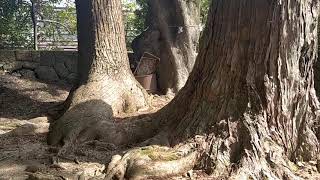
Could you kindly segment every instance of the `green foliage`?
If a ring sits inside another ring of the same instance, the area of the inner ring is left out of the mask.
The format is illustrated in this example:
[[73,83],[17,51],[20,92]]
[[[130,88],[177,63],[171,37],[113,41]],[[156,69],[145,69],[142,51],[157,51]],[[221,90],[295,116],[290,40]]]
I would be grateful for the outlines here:
[[[40,19],[38,28],[40,41],[51,41],[64,42],[64,45],[67,45],[70,41],[74,40],[77,30],[76,10],[73,2],[68,2],[64,4],[64,8],[62,9],[58,9],[55,7],[57,2],[48,2],[41,7],[41,12],[43,21],[41,21]],[[75,36],[70,36],[66,36],[66,34],[73,35]],[[55,48],[54,44],[51,48]]]
[[137,17],[138,21],[135,25],[141,27],[141,30],[144,30],[146,27],[146,20],[148,12],[148,5],[147,0],[138,0],[136,1],[139,8],[139,9],[136,10],[135,13]]
[[57,18],[55,19],[59,20],[63,20],[64,23],[68,25],[68,27],[71,32],[71,33],[76,34],[77,30],[77,21],[75,13],[76,11],[75,7],[71,6],[69,6],[63,11],[61,11],[57,13]]
[[[28,48],[32,47],[33,43],[33,37],[32,33],[33,31],[33,27],[31,15],[31,0],[0,0],[0,48]],[[76,34],[76,19],[74,3],[70,0],[33,0],[34,3],[35,1],[37,14],[36,12],[37,19],[39,19],[38,28],[39,33],[38,36],[40,40],[48,39],[52,39],[54,34],[55,39],[64,40],[65,38],[62,34],[70,33],[71,34]],[[57,11],[55,8],[56,5],[62,2],[66,7],[65,9],[61,9]],[[48,21],[41,21],[46,20]]]
[[29,34],[32,27],[31,23],[30,8],[29,6],[20,1],[12,0],[0,0],[1,7],[0,8],[0,48],[6,47],[10,47],[14,48],[15,46],[22,47],[30,47],[32,42]]
[[211,2],[211,0],[201,0],[200,5],[200,14],[202,26],[203,25],[206,23],[208,11],[209,11],[209,7]]
[[148,9],[147,5],[146,0],[139,0],[135,1],[131,0],[124,0],[122,1],[124,17],[124,22],[126,33],[126,41],[127,47],[130,51],[131,47],[131,43],[135,37],[139,35],[146,27],[145,20],[146,14]]

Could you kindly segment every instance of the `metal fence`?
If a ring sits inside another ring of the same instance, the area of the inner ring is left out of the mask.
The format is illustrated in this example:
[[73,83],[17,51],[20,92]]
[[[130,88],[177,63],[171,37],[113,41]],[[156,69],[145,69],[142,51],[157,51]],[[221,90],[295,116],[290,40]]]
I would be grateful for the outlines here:
[[[0,49],[28,49],[51,50],[63,50],[72,51],[77,50],[78,43],[77,40],[77,34],[75,30],[71,31],[67,27],[74,26],[75,20],[72,25],[65,22],[61,22],[61,19],[55,19],[56,15],[55,14],[67,9],[63,7],[54,7],[52,13],[49,17],[45,17],[38,15],[36,24],[36,29],[34,29],[33,22],[29,16],[28,19],[30,19],[26,22],[29,30],[20,33],[18,29],[17,31],[24,37],[24,43],[19,44],[14,41],[6,41],[2,40],[0,43]],[[135,37],[137,31],[131,29],[126,24],[125,31],[127,48],[130,50],[131,42]],[[72,11],[68,11],[68,16],[72,16],[72,18],[76,19],[76,11],[74,8]],[[124,11],[124,20],[127,15],[131,12]],[[11,36],[6,34],[0,34],[0,40],[6,38],[1,38],[1,36]],[[38,34],[35,39],[34,34]],[[31,12],[26,12],[27,14]]]

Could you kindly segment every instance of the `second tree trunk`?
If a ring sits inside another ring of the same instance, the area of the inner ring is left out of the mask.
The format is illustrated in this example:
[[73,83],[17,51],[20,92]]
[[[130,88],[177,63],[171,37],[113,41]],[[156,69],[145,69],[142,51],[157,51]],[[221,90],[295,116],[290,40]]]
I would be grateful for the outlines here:
[[132,43],[136,58],[139,59],[145,51],[160,57],[160,63],[157,71],[159,88],[164,93],[172,92],[175,93],[179,91],[184,85],[193,67],[197,53],[197,47],[200,31],[200,11],[199,7],[200,3],[199,1],[175,0],[148,0],[149,10],[147,21],[148,29],[135,39]]

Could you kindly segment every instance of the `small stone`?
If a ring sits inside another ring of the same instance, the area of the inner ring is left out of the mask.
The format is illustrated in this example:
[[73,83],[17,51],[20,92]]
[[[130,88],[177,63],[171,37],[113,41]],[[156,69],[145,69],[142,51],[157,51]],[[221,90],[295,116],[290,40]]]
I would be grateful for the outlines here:
[[85,173],[81,173],[78,178],[78,180],[86,180],[86,178],[84,174]]

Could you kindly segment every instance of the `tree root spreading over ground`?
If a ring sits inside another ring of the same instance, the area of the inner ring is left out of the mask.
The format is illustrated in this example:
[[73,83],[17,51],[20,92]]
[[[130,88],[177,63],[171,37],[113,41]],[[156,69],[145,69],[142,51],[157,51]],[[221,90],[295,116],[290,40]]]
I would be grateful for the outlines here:
[[[23,118],[19,113],[19,119],[26,119],[27,121],[9,118],[1,118],[0,123],[0,137],[1,141],[0,150],[0,178],[7,179],[12,177],[19,178],[52,179],[61,179],[65,178],[76,179],[80,177],[103,179],[106,175],[105,170],[112,169],[108,175],[117,174],[121,175],[132,176],[129,172],[120,174],[119,170],[125,166],[124,162],[129,162],[136,163],[139,158],[133,159],[130,152],[123,152],[114,145],[95,140],[79,145],[74,149],[74,153],[68,154],[68,156],[58,158],[57,165],[52,164],[52,158],[60,150],[53,146],[46,145],[46,134],[44,130],[48,126],[47,118],[39,118],[28,120],[28,116]],[[296,161],[296,165],[288,160],[281,162],[277,155],[281,151],[274,149],[272,154],[268,154],[268,157],[264,160],[264,164],[274,164],[272,166],[291,169],[297,177],[304,179],[319,179],[320,175],[317,171],[317,162],[313,161],[307,162]],[[179,156],[189,154],[180,147],[176,152],[166,147],[152,146],[146,148],[140,148],[143,155],[147,160],[147,164],[153,162],[149,159],[173,160],[177,158],[184,157],[187,159],[192,156]],[[26,88],[38,89],[39,82],[25,83],[29,81],[22,79],[19,80],[14,77],[8,76],[2,76],[0,79],[2,79],[1,84],[4,80],[7,85],[16,83],[17,91],[23,92],[23,85],[29,84]],[[9,107],[13,107],[13,104],[28,104],[27,108],[31,108],[38,105],[26,102],[17,95],[11,93],[11,91],[4,91],[1,95]],[[188,175],[169,177],[164,179],[173,179],[173,180],[194,178],[195,179],[213,179],[202,172],[197,170],[191,171],[180,169],[185,173],[188,171]],[[46,85],[38,91],[33,91],[33,97],[39,97],[38,101],[49,100],[42,94],[57,88],[54,86]],[[160,108],[168,102],[171,98],[158,98],[158,100],[152,102],[155,107]],[[59,101],[66,97],[64,93],[60,93],[53,96],[52,102]],[[242,162],[246,162],[253,168],[257,168],[256,164],[251,161],[243,159]],[[14,117],[15,109],[8,109],[1,114],[13,112],[10,116]],[[156,148],[169,153],[162,154],[155,151],[149,150]],[[109,167],[106,163],[111,161],[110,156],[115,155],[113,160]],[[151,144],[157,140],[153,140],[144,145]],[[41,114],[33,113],[32,116],[40,116]],[[217,174],[216,178],[226,177]],[[121,117],[115,122],[122,122]],[[139,151],[139,148],[134,148],[134,152]],[[129,114],[129,116],[135,116],[139,114]],[[221,144],[220,140],[216,140],[217,144]],[[135,177],[140,177],[137,171]],[[250,174],[247,170],[242,173]],[[207,173],[214,173],[207,169]],[[191,160],[187,165],[192,165]],[[189,147],[187,149],[192,151],[193,149]],[[231,168],[229,172],[234,172]],[[199,144],[203,144],[199,140]],[[205,157],[206,151],[203,155]]]

